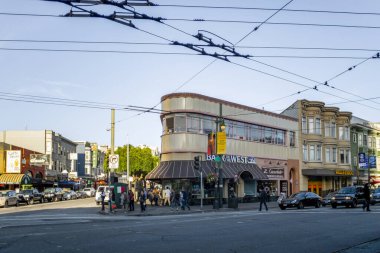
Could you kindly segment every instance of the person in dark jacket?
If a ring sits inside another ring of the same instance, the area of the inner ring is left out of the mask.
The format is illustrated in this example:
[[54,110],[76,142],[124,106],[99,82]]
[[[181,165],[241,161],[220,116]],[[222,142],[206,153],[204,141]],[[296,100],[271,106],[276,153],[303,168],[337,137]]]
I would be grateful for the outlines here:
[[364,186],[364,196],[365,202],[363,204],[363,212],[366,208],[366,211],[372,211],[369,209],[370,203],[370,190],[369,185],[367,182]]
[[263,203],[266,209],[267,212],[268,210],[268,208],[266,203],[268,195],[267,197],[267,195],[266,191],[262,188],[261,187],[260,196],[259,194],[260,202],[260,206],[259,211],[263,210],[262,209],[262,205]]
[[146,209],[145,203],[146,201],[146,195],[144,191],[145,190],[141,190],[139,195],[139,199],[141,212],[144,212]]

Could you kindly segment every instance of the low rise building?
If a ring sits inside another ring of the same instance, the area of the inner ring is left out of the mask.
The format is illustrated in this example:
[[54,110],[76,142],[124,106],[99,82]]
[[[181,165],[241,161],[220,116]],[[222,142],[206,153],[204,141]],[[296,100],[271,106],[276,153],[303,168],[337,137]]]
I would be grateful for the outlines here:
[[257,195],[259,187],[267,187],[273,196],[277,196],[282,192],[289,194],[299,191],[299,162],[298,121],[294,118],[239,104],[193,93],[173,93],[162,97],[162,111],[161,118],[163,129],[161,139],[161,162],[154,170],[147,175],[146,179],[161,183],[165,187],[169,187],[180,191],[182,187],[192,191],[193,195],[199,195],[200,184],[199,171],[194,171],[194,156],[201,156],[201,169],[204,181],[206,198],[216,198],[215,185],[215,175],[218,171],[216,167],[215,136],[216,128],[222,121],[225,126],[226,152],[221,157],[222,162],[220,173],[216,176],[221,178],[222,196],[226,198],[229,190],[233,188],[239,198],[248,195]]

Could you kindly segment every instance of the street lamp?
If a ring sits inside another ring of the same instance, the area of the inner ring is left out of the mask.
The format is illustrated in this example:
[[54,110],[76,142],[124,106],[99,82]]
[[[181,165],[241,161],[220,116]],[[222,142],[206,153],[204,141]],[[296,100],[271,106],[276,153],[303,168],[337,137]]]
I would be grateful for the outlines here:
[[223,183],[223,179],[221,178],[222,164],[222,160],[220,156],[219,158],[219,154],[224,154],[226,150],[222,150],[221,145],[226,145],[225,141],[224,139],[224,143],[218,143],[218,134],[224,131],[226,127],[224,121],[222,117],[222,105],[220,102],[219,107],[219,115],[216,119],[216,124],[215,145],[216,155],[215,159],[216,161],[215,172],[218,176],[216,188],[217,195],[216,196],[214,208],[218,209],[223,206],[222,201],[222,195],[220,191],[220,183]]

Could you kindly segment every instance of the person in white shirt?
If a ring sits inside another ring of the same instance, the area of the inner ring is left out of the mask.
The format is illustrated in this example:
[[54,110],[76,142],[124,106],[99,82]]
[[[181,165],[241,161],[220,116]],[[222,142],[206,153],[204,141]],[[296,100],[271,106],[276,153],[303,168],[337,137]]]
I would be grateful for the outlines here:
[[169,206],[171,205],[170,198],[171,191],[170,191],[169,187],[166,187],[165,191],[164,189],[164,205],[163,203],[164,207],[166,204],[167,202]]

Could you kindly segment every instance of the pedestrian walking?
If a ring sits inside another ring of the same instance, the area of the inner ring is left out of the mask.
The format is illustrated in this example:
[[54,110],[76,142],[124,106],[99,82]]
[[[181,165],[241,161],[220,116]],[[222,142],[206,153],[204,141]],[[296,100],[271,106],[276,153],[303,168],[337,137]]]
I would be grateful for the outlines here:
[[129,189],[128,194],[128,199],[129,203],[128,208],[129,206],[129,211],[134,211],[134,194],[131,189],[130,191]]
[[263,203],[266,209],[267,212],[268,210],[268,208],[266,202],[267,198],[267,194],[265,190],[262,188],[261,187],[260,196],[259,194],[260,202],[260,206],[259,211],[262,211],[262,205]]
[[124,210],[125,212],[126,210],[126,208],[128,200],[128,196],[127,192],[124,191],[121,195],[120,199],[120,203],[121,205]]
[[182,190],[180,194],[180,197],[181,209],[184,210],[186,209],[187,206],[188,210],[190,210],[190,207],[188,203],[189,199],[188,196],[189,196],[188,192],[183,189]]
[[141,212],[144,212],[146,210],[146,206],[145,204],[146,200],[146,196],[144,192],[144,190],[141,190],[139,195],[139,199]]
[[105,200],[106,194],[104,190],[105,189],[101,189],[101,198],[102,210],[104,213],[105,209]]
[[364,198],[365,200],[363,204],[363,211],[371,211],[369,207],[370,207],[370,190],[369,183],[366,183],[364,186]]
[[164,195],[163,193],[164,197],[164,203],[163,205],[165,206],[167,202],[169,207],[170,205],[171,207],[171,200],[170,202],[171,192],[168,186],[167,186],[165,190],[164,191]]
[[160,197],[160,192],[157,186],[153,191],[153,197],[154,205],[157,206],[158,206],[158,201]]
[[174,189],[172,189],[170,194],[171,198],[170,196],[171,206],[170,204],[171,210],[174,210],[175,207],[178,212],[179,208],[179,194],[176,193]]

